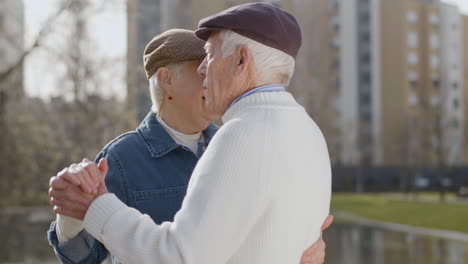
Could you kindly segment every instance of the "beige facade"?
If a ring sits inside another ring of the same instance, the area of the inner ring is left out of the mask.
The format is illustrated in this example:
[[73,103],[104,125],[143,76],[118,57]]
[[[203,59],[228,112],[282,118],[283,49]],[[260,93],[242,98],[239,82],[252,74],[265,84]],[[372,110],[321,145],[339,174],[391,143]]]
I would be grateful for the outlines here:
[[382,69],[381,73],[382,81],[382,132],[383,154],[382,165],[439,166],[462,165],[463,127],[463,114],[461,108],[465,104],[456,99],[462,97],[458,88],[463,83],[461,69],[462,46],[459,11],[456,7],[437,2],[410,0],[398,0],[394,1],[381,1],[382,5]]
[[[303,44],[296,62],[296,70],[289,89],[317,123],[325,136],[333,163],[347,165],[404,166],[410,165],[435,166],[441,155],[440,150],[444,140],[439,128],[450,111],[443,111],[445,105],[451,104],[444,101],[444,81],[448,78],[445,58],[446,46],[444,38],[447,30],[443,27],[445,19],[441,11],[443,6],[439,1],[407,0],[316,0],[312,1],[276,0],[271,2],[292,13],[298,20],[302,28]],[[252,1],[238,0],[215,1],[207,0],[188,1],[176,0],[129,0],[128,31],[128,101],[140,119],[149,110],[150,102],[141,56],[144,47],[151,37],[166,29],[175,27],[195,29],[199,19],[231,6]],[[468,80],[468,51],[464,51],[464,73],[464,121],[468,116]],[[456,144],[464,146],[464,161],[468,164],[468,133],[464,133],[464,145],[460,141]],[[462,25],[465,29],[463,43],[468,43],[467,20],[465,15]],[[463,121],[464,131],[468,131],[468,122]]]
[[382,112],[382,123],[381,135],[382,151],[382,165],[400,165],[406,162],[408,158],[408,152],[407,147],[409,143],[405,140],[409,138],[408,120],[407,93],[407,81],[406,74],[408,70],[407,59],[406,53],[407,49],[406,43],[407,29],[406,19],[407,7],[403,0],[397,0],[393,1],[381,1],[381,29],[380,33],[382,46],[381,48],[382,52],[381,96],[380,100]]
[[[339,79],[339,49],[330,46],[332,39],[336,38],[336,34],[328,31],[330,19],[336,15],[337,9],[329,8],[328,0],[309,1],[279,0],[266,1],[281,7],[295,16],[300,24],[303,32],[303,44],[296,62],[296,70],[288,90],[290,90],[320,126],[326,138],[333,158],[337,156],[336,152],[338,141],[337,121],[329,122],[339,118],[336,101],[338,91]],[[177,0],[128,0],[128,29],[127,82],[128,92],[127,103],[132,116],[136,116],[135,121],[142,119],[150,108],[150,99],[147,82],[142,64],[142,55],[145,45],[152,37],[169,28],[179,28],[196,29],[199,19],[235,5],[255,1],[235,0],[216,1],[206,0],[187,1]],[[319,66],[328,65],[324,68]]]
[[[343,143],[340,139],[341,132],[340,120],[341,116],[340,99],[342,80],[341,71],[344,62],[342,59],[342,28],[340,27],[338,6],[334,2],[321,0],[317,2],[315,20],[311,20],[311,24],[308,28],[314,26],[317,34],[307,41],[302,48],[304,52],[308,52],[319,58],[316,62],[312,57],[307,60],[313,63],[313,72],[310,72],[314,78],[313,82],[309,83],[310,93],[306,95],[310,98],[309,105],[310,113],[321,129],[327,141],[332,164],[337,164],[341,159],[342,147]],[[326,10],[323,13],[317,10]],[[312,43],[319,41],[316,45]],[[311,47],[316,47],[312,51]],[[320,16],[324,17],[323,21]]]
[[143,66],[143,52],[146,45],[152,38],[161,32],[161,17],[160,15],[161,1],[141,0],[128,0],[127,3],[127,101],[126,99],[128,118],[135,127],[151,108],[151,101],[148,88],[148,83]]
[[441,58],[441,44],[440,10],[439,6],[424,4],[421,10],[421,19],[423,22],[419,35],[421,40],[420,50],[421,64],[421,74],[419,92],[419,114],[420,126],[419,135],[421,147],[420,148],[419,162],[427,166],[432,166],[436,165],[440,155],[438,150],[441,146],[441,129],[438,125],[441,119],[441,109],[442,87],[441,83],[442,77],[440,58]]
[[[339,119],[341,130],[338,136],[340,144],[340,162],[346,165],[409,166],[433,166],[440,155],[438,151],[444,140],[436,128],[446,114],[442,110],[443,104],[443,92],[442,81],[448,78],[441,69],[444,68],[442,54],[443,49],[442,32],[443,18],[440,11],[442,4],[437,1],[407,0],[398,0],[340,1],[328,1],[329,6],[337,6],[338,25],[336,27],[339,33],[336,38],[332,29],[325,27],[321,28],[329,32],[319,43],[340,39],[337,45],[339,52],[339,93],[338,93],[340,113]],[[334,58],[333,53],[321,51],[317,58],[321,65],[320,80],[333,80],[333,72],[327,67]],[[324,87],[326,82],[322,81],[320,85]]]

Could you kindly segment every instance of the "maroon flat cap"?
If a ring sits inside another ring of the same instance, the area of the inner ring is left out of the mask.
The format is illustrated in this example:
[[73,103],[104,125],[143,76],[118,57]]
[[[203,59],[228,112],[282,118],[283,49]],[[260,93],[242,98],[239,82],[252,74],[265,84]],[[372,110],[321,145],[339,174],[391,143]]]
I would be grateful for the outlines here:
[[301,31],[298,23],[292,15],[281,9],[269,3],[249,3],[235,6],[200,20],[198,28],[195,32],[196,36],[201,39],[206,41],[209,37],[211,33],[225,29],[232,30],[241,35],[254,40],[263,44],[282,51],[296,58],[298,52],[301,45]]

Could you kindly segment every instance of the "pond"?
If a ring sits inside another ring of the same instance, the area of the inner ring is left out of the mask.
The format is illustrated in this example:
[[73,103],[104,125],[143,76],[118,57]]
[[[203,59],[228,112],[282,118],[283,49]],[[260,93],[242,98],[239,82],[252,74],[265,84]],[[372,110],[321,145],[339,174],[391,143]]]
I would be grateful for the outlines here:
[[[396,263],[401,264],[409,263],[414,264],[463,264],[468,263],[468,243],[405,233],[388,231],[363,225],[336,221],[324,235],[327,245],[326,264],[392,264]],[[0,216],[0,246],[0,264],[26,263],[43,264],[59,263],[46,239],[46,232],[51,221],[54,217],[49,207],[35,207],[31,208],[2,209]]]
[[392,264],[397,263],[401,264],[405,263],[418,264],[464,264],[468,263],[468,243],[464,242],[433,237],[416,235],[409,233],[390,231],[374,227],[353,223],[349,223],[336,221],[329,230],[325,231],[324,238],[327,244],[326,259],[326,264]]

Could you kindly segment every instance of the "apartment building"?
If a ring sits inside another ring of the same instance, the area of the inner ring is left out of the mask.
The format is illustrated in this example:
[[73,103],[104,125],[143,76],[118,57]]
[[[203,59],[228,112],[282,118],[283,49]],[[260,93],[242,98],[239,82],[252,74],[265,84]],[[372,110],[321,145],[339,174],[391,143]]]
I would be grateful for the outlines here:
[[[437,166],[441,164],[454,165],[468,163],[467,114],[467,65],[468,55],[464,43],[468,43],[466,16],[461,16],[457,8],[436,0],[319,0],[308,1],[287,0],[266,1],[284,8],[298,19],[303,32],[303,44],[296,62],[296,70],[289,89],[318,124],[326,138],[333,164],[373,166],[403,166],[412,165]],[[252,1],[238,0],[215,1],[205,0],[192,1],[174,0],[128,0],[128,103],[140,120],[150,108],[150,99],[142,64],[142,52],[147,42],[154,36],[167,29],[176,27],[194,29],[201,18],[231,6]]]
[[[463,161],[464,114],[463,89],[463,78],[463,27],[462,18],[457,8],[439,1],[407,0],[394,0],[390,1],[378,0],[329,0],[330,6],[334,6],[338,9],[336,18],[329,18],[330,23],[339,29],[339,35],[333,35],[333,30],[325,29],[330,32],[328,40],[339,48],[339,89],[338,98],[340,113],[339,124],[341,128],[340,138],[340,163],[347,165],[400,166],[413,165],[438,166],[442,162],[448,165],[461,165]],[[320,61],[334,59],[328,54],[322,52]],[[324,74],[324,78],[332,80],[329,74]],[[327,69],[323,63],[322,68]]]

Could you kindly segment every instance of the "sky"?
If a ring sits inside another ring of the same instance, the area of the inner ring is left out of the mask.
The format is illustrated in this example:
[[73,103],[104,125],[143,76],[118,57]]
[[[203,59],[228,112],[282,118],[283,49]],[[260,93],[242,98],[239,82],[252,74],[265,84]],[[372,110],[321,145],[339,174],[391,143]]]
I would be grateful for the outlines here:
[[[91,36],[95,41],[97,48],[92,50],[93,53],[101,55],[105,57],[125,57],[126,53],[127,44],[126,40],[127,36],[126,32],[127,28],[126,19],[125,6],[112,6],[105,11],[97,15],[91,19]],[[25,88],[27,93],[32,96],[47,98],[58,93],[58,87],[55,74],[61,70],[53,66],[43,67],[37,67],[53,61],[44,50],[37,50],[30,55],[27,60],[24,71],[25,83]],[[48,17],[56,11],[56,7],[58,0],[23,0],[25,7],[25,47],[30,46],[41,26]],[[116,89],[110,89],[110,92],[117,92],[125,97],[125,83],[121,83]],[[125,74],[123,71],[118,74]],[[118,2],[114,0],[110,2]]]
[[[91,37],[96,40],[97,48],[93,52],[107,56],[117,57],[119,56],[124,57],[126,54],[126,15],[124,6],[116,6],[100,14],[91,20],[92,26]],[[44,62],[50,62],[50,60],[45,52],[38,51],[29,56],[26,62],[25,71],[25,88],[27,93],[32,96],[47,98],[57,93],[57,85],[53,71],[44,71],[43,69],[47,68]],[[40,28],[40,26],[49,15],[55,11],[57,0],[23,0],[25,7],[25,28],[26,32],[25,39],[25,45],[29,46]],[[444,2],[457,5],[463,13],[468,15],[468,0],[441,0]],[[118,93],[124,95],[124,93],[118,89],[125,90],[124,82],[120,86],[116,88]]]

